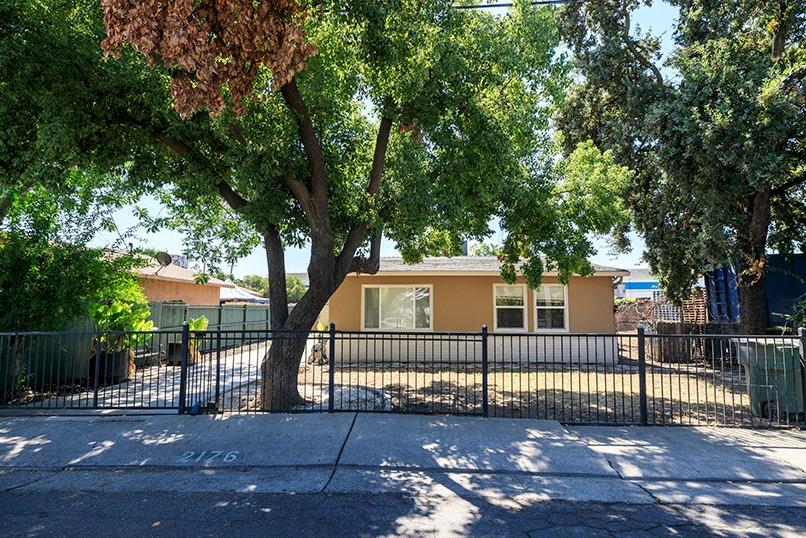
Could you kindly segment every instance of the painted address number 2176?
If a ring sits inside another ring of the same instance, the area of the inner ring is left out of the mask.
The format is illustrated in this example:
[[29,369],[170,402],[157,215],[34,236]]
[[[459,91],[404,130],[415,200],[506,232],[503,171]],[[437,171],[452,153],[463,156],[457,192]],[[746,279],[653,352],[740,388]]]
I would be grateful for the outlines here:
[[204,451],[187,451],[181,454],[178,459],[178,462],[183,463],[187,463],[194,462],[198,463],[203,461],[208,463],[213,462],[218,459],[224,462],[229,463],[236,461],[240,454],[236,451],[231,451],[227,452],[223,451]]

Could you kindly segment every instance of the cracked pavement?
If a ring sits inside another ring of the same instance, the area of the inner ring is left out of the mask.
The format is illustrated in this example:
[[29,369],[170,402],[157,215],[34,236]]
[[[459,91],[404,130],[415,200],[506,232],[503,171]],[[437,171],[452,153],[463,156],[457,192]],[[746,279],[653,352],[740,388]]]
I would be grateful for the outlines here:
[[7,536],[134,534],[218,535],[223,533],[289,535],[571,535],[580,534],[802,536],[806,533],[806,432],[796,431],[744,430],[672,427],[566,427],[551,421],[339,413],[335,414],[180,416],[0,417],[0,534]]

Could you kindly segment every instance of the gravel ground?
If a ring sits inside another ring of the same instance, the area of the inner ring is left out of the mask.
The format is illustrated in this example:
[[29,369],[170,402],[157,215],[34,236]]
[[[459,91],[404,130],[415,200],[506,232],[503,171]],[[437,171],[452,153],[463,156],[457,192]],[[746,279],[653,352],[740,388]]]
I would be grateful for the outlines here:
[[[491,370],[488,377],[489,415],[498,416],[554,419],[569,423],[639,423],[640,417],[638,366],[628,361],[611,366],[572,368],[562,365],[534,368],[527,371]],[[414,365],[404,368],[376,370],[367,365],[356,365],[349,369],[336,369],[334,376],[336,387],[336,408],[344,410],[387,410],[409,412],[477,414],[481,412],[483,386],[481,371],[471,366],[435,369]],[[665,364],[649,362],[646,372],[648,420],[650,424],[721,425],[748,426],[787,425],[796,418],[783,414],[766,419],[752,416],[746,391],[746,382],[738,365],[715,370],[701,363]],[[307,409],[327,409],[328,365],[308,364],[300,369],[299,392],[309,403]],[[225,410],[258,410],[259,381],[239,386],[224,394],[222,401]]]
[[[637,368],[620,365],[611,368],[594,370],[545,369],[526,372],[506,371],[490,371],[488,384],[490,415],[506,416],[555,419],[564,422],[589,422],[634,423],[639,421],[639,377]],[[737,370],[722,373],[684,365],[679,367],[652,366],[647,369],[648,417],[650,423],[704,425],[708,424],[761,425],[772,422],[752,417],[744,383]],[[336,370],[335,381],[338,385],[373,387],[382,390],[391,398],[394,410],[443,413],[480,412],[482,398],[482,377],[480,372],[469,370],[414,371]],[[363,409],[355,406],[349,409]]]
[[[363,386],[350,386],[334,385],[334,401],[337,409],[344,409],[355,407],[363,410],[380,411],[393,411],[392,399],[381,389]],[[236,388],[222,394],[223,409],[229,411],[234,410],[247,412],[260,410],[260,382],[256,381]],[[316,384],[299,384],[298,389],[307,403],[297,409],[299,410],[313,411],[327,410],[329,397],[327,384],[323,383]]]

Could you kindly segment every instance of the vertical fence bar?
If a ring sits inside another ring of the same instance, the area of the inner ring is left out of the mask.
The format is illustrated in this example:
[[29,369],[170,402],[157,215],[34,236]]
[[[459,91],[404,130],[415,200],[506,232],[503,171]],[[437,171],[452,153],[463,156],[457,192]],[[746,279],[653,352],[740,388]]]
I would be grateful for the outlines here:
[[178,401],[179,410],[179,414],[185,414],[186,410],[186,404],[188,373],[187,369],[188,365],[189,351],[189,326],[186,320],[182,325],[181,345],[180,372],[179,403]]
[[488,400],[488,328],[486,324],[482,326],[481,336],[482,338],[482,414],[485,418],[489,415]]
[[221,380],[221,328],[220,325],[216,333],[216,374],[215,397],[215,408],[216,412],[221,410],[220,398]]
[[640,420],[641,426],[646,426],[648,422],[647,390],[646,385],[646,365],[645,342],[645,327],[639,326],[637,335],[638,343],[638,362],[639,384],[639,400]]
[[328,380],[328,412],[332,413],[335,409],[335,336],[336,326],[334,322],[331,322],[329,329],[329,340],[328,361],[329,365]]

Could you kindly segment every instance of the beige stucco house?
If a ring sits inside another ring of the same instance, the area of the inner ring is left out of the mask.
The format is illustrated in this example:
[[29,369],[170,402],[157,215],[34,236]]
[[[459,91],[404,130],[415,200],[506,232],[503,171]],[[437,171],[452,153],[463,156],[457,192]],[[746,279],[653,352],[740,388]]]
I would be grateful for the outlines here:
[[[585,360],[613,362],[617,356],[615,336],[574,337],[575,334],[612,335],[615,331],[613,296],[614,281],[629,274],[626,270],[596,265],[592,276],[573,276],[567,284],[559,283],[556,273],[545,272],[540,289],[530,289],[521,276],[515,284],[507,284],[501,279],[499,261],[494,257],[459,256],[426,258],[422,263],[407,265],[399,258],[382,258],[379,271],[376,275],[350,274],[331,298],[324,317],[343,331],[410,331],[427,333],[440,332],[479,332],[484,324],[494,336],[494,344],[517,358],[528,354],[528,360],[549,361],[560,356],[562,361],[580,359],[580,348],[585,347]],[[364,349],[362,355],[372,352]]]
[[140,283],[149,301],[181,301],[190,305],[219,305],[221,288],[232,288],[232,284],[212,277],[205,283],[196,283],[195,272],[173,264],[164,266],[154,264],[138,269],[138,275]]

